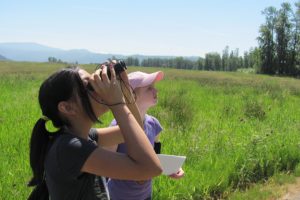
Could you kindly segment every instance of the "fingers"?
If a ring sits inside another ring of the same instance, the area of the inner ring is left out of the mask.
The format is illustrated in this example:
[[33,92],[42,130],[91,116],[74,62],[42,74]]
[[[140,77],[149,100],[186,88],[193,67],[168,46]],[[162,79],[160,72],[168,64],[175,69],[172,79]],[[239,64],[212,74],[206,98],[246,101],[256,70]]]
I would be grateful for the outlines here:
[[[108,68],[107,70],[108,66],[109,65],[103,65],[105,64],[101,65],[101,69],[96,70],[93,74],[92,76],[93,78],[97,83],[98,85],[101,82],[105,84],[110,84],[111,81],[110,80],[108,76]],[[113,70],[109,69],[111,73],[113,72],[111,71]]]
[[173,174],[168,176],[171,178],[174,179],[179,179],[183,177],[185,175],[183,174]]
[[112,83],[115,83],[116,81],[116,75],[113,65],[110,65],[109,71],[110,69],[111,79]]
[[92,82],[96,85],[93,85],[94,89],[96,87],[100,87],[98,86],[100,85],[102,81],[100,76],[99,75],[99,74],[101,70],[97,70],[93,75],[93,77],[94,81]]
[[[114,70],[113,64],[111,64],[108,69],[107,65],[102,65],[100,69],[96,71],[90,76],[89,81],[95,92],[101,100],[102,104],[108,105],[112,105],[123,101],[123,94],[119,83],[116,79],[116,74]],[[110,70],[111,78],[111,80],[109,79],[107,73],[108,75],[107,70]]]
[[99,74],[101,70],[100,69],[94,72],[94,73],[89,76],[87,80],[90,85],[92,86],[93,90],[97,89],[98,85],[97,83],[101,82],[101,78],[100,78]]
[[175,179],[179,179],[183,177],[184,177],[184,171],[180,168],[178,172],[173,174],[169,175],[169,177]]
[[110,83],[110,81],[107,74],[107,65],[102,65],[102,68],[101,77],[104,83],[105,82]]
[[[115,71],[113,62],[109,62],[111,63],[107,63],[101,64],[101,68],[97,70],[92,74],[90,80],[89,81],[93,87],[94,89],[96,85],[98,85],[98,87],[101,87],[105,85],[108,87],[111,87],[116,84],[117,76]],[[127,77],[124,79],[128,80],[126,73],[122,73],[124,74],[122,75]],[[110,77],[107,75],[110,74]]]

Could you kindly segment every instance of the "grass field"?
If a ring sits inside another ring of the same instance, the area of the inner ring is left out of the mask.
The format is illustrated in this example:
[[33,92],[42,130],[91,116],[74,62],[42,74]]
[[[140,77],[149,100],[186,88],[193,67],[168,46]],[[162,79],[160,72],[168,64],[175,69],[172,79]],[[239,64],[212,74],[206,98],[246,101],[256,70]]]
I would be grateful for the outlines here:
[[[184,165],[185,175],[183,179],[175,181],[163,176],[155,179],[153,199],[157,200],[180,199],[209,199],[230,198],[234,191],[246,189],[253,183],[261,182],[280,172],[292,172],[300,161],[300,80],[249,74],[237,73],[190,71],[167,69],[160,69],[165,72],[165,79],[156,86],[159,90],[159,104],[149,112],[158,118],[164,128],[161,138],[163,144],[162,152],[167,154],[186,155],[187,159]],[[38,89],[41,83],[50,73],[65,66],[61,64],[8,62],[0,62],[0,178],[0,199],[8,200],[13,199],[26,199],[31,190],[25,185],[32,175],[29,166],[29,139],[33,125],[41,115],[38,105],[37,97]],[[151,72],[159,69],[155,68],[143,68],[129,67],[129,71],[141,70]],[[102,118],[103,126],[107,126],[112,118],[110,113]],[[86,64],[83,68],[92,71],[94,66]]]

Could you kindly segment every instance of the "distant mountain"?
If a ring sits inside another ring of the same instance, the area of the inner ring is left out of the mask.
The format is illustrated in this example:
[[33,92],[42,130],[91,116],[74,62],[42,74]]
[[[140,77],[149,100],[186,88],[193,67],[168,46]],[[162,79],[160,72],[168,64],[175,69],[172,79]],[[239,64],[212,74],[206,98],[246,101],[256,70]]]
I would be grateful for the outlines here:
[[8,59],[1,55],[0,56],[0,61],[7,60],[8,60]]
[[[92,63],[99,63],[103,62],[109,58],[115,57],[119,59],[126,59],[128,56],[117,54],[104,54],[91,52],[87,50],[83,49],[64,50],[57,48],[50,47],[43,45],[35,43],[0,43],[0,55],[4,56],[8,59],[16,61],[24,61],[43,62],[47,62],[49,57],[54,57],[63,61],[73,63],[77,62],[81,64]],[[175,58],[175,56],[156,56],[134,55],[129,55],[132,57],[138,58],[141,61],[148,58]],[[199,57],[184,57],[187,59],[195,61]]]
[[4,56],[9,59],[16,61],[28,61],[43,62],[47,62],[49,57],[54,57],[63,61],[67,62],[76,63],[74,62],[83,63],[96,63],[103,62],[109,58],[113,56],[123,59],[125,57],[121,55],[103,54],[94,53],[87,50],[82,49],[70,50],[64,50],[50,47],[34,43],[0,43],[0,54]]

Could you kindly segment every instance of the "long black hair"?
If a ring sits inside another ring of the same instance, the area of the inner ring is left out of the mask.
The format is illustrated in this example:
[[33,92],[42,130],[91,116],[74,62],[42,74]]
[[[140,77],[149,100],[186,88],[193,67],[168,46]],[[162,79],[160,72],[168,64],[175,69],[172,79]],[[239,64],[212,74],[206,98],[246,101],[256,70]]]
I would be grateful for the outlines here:
[[[66,126],[70,126],[70,123],[59,115],[58,106],[58,102],[69,100],[77,95],[88,117],[94,122],[98,121],[98,120],[94,113],[89,99],[87,90],[82,81],[78,72],[80,68],[75,66],[71,67],[65,68],[53,74],[43,82],[39,90],[39,102],[43,117],[38,120],[33,128],[30,143],[30,165],[32,169],[33,175],[32,179],[29,181],[28,186],[36,186],[35,188],[29,197],[29,199],[48,199],[48,191],[45,180],[44,163],[46,155],[52,140],[63,132],[61,129]],[[46,122],[48,119],[52,121],[53,125],[60,129],[55,133],[51,133],[46,130]]]

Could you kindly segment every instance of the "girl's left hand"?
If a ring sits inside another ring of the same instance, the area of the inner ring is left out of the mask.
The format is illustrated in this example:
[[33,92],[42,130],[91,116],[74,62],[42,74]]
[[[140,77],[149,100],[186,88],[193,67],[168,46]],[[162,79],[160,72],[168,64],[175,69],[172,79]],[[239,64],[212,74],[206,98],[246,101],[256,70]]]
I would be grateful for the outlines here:
[[184,177],[184,172],[182,168],[180,168],[177,173],[176,173],[169,175],[170,178],[175,179],[179,179],[183,177]]

